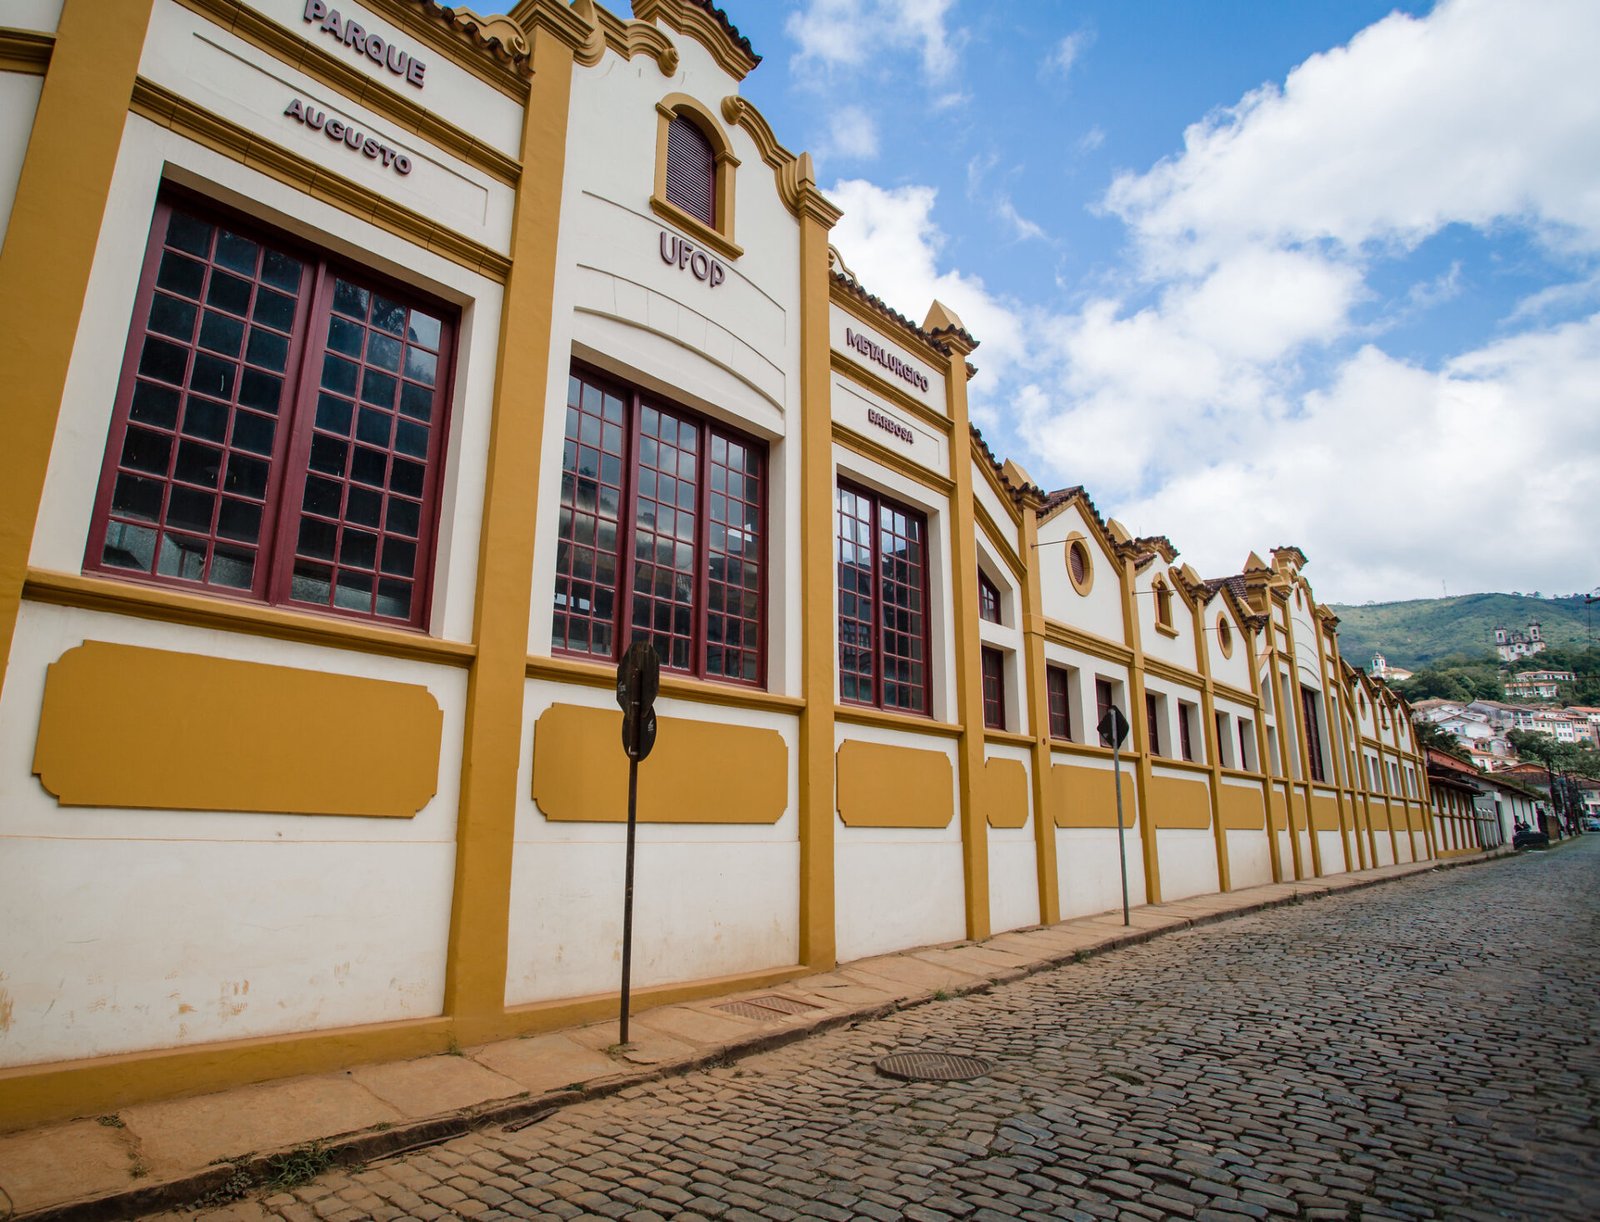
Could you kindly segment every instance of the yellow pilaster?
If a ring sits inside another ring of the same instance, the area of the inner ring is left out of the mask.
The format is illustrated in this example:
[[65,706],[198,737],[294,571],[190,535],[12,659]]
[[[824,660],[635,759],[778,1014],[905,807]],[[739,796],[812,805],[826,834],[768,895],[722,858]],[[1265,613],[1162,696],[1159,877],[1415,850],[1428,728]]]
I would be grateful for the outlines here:
[[[1315,783],[1312,776],[1309,734],[1304,709],[1300,699],[1298,644],[1295,635],[1293,614],[1289,612],[1286,598],[1284,622],[1288,640],[1287,651],[1292,677],[1293,690],[1286,697],[1294,701],[1292,714],[1297,733],[1294,748],[1300,754],[1302,783],[1291,788],[1303,791],[1305,817],[1311,854],[1313,877],[1322,877],[1326,873],[1322,860],[1320,840],[1314,821],[1314,801]],[[1280,710],[1280,725],[1283,716]]]
[[1216,731],[1215,691],[1210,663],[1210,654],[1204,621],[1204,606],[1196,597],[1191,608],[1197,667],[1202,683],[1202,736],[1207,745],[1206,753],[1211,809],[1212,827],[1215,839],[1219,887],[1222,892],[1231,892],[1231,876],[1226,831],[1221,823],[1222,789],[1222,769],[1220,747]]
[[474,635],[477,650],[468,683],[454,886],[444,1004],[462,1044],[503,1034],[518,763],[525,746],[522,720],[541,453],[551,361],[554,283],[573,59],[573,46],[542,28],[530,31],[533,73],[524,115],[522,161],[531,171],[523,176],[515,205],[512,236],[512,269],[506,285],[480,545]]
[[1053,812],[1048,809],[1049,776],[1052,763],[1045,650],[1045,623],[1042,604],[1041,560],[1037,546],[1038,506],[1030,497],[1023,510],[1023,552],[1026,568],[1023,622],[1028,704],[1034,739],[1032,754],[1032,799],[1036,845],[1036,859],[1041,923],[1048,925],[1060,921],[1059,883],[1056,861],[1056,836]]
[[[1271,869],[1274,883],[1284,881],[1279,842],[1273,822],[1271,801],[1274,791],[1269,762],[1269,742],[1266,731],[1265,712],[1260,672],[1260,653],[1257,646],[1254,630],[1247,628],[1245,647],[1249,649],[1251,683],[1256,702],[1255,732],[1257,743],[1257,763],[1262,782],[1263,801],[1266,805],[1266,821]],[[1265,631],[1270,634],[1273,630],[1269,621]],[[1292,824],[1289,829],[1292,838]]]
[[1157,831],[1148,800],[1153,773],[1145,701],[1144,659],[1141,628],[1135,600],[1136,584],[1135,558],[1120,547],[1121,556],[1121,592],[1125,638],[1132,652],[1129,674],[1129,708],[1126,713],[1130,726],[1133,749],[1136,753],[1135,784],[1138,825],[1140,831],[1146,887],[1147,904],[1161,903]]
[[[1269,635],[1268,672],[1272,690],[1278,734],[1279,765],[1284,795],[1287,829],[1295,878],[1299,880],[1307,877],[1298,832],[1295,825],[1294,808],[1296,790],[1290,753],[1292,749],[1285,727],[1285,697],[1280,670],[1280,654],[1277,644],[1277,608],[1271,608],[1270,620],[1267,631]],[[1310,825],[1309,802],[1306,812],[1308,836],[1314,846],[1315,838]],[[1298,713],[1290,713],[1296,725],[1300,719]]]
[[1357,868],[1357,857],[1352,851],[1350,823],[1353,819],[1353,813],[1347,816],[1347,799],[1345,790],[1342,712],[1344,701],[1338,702],[1342,714],[1337,719],[1332,714],[1331,707],[1335,693],[1331,675],[1334,669],[1330,664],[1330,654],[1334,648],[1334,637],[1325,624],[1321,624],[1313,639],[1317,650],[1322,689],[1325,726],[1324,732],[1328,739],[1328,751],[1337,808],[1339,813],[1341,843],[1346,873]]
[[948,337],[952,352],[947,381],[947,401],[953,426],[951,516],[949,535],[951,540],[957,704],[960,724],[958,783],[963,850],[967,937],[974,940],[988,937],[991,926],[987,826],[976,795],[985,761],[981,651],[977,614],[978,598],[976,533],[967,397],[967,372],[965,358],[971,347],[954,334]]
[[45,76],[0,257],[0,367],[6,379],[6,444],[0,448],[0,688],[4,683],[40,501],[88,282],[154,0],[65,0]]
[[835,889],[835,658],[834,553],[835,544],[830,361],[828,235],[840,214],[818,193],[810,175],[810,158],[802,158],[800,206],[801,478],[801,569],[802,695],[806,701],[799,722],[800,961],[810,968],[825,969],[836,964]]

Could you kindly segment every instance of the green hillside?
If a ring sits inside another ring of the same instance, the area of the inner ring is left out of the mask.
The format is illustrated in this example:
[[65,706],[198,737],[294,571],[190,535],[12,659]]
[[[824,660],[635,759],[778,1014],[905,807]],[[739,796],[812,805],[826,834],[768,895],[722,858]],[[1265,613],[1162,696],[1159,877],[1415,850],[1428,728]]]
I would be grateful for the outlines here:
[[[1339,636],[1341,653],[1351,664],[1366,668],[1374,652],[1382,652],[1392,665],[1414,670],[1455,654],[1474,656],[1494,651],[1493,630],[1497,625],[1524,630],[1530,618],[1539,620],[1545,640],[1552,647],[1582,647],[1600,639],[1600,605],[1587,609],[1581,596],[1550,599],[1498,593],[1484,593],[1452,597],[1353,606],[1329,605],[1340,618]],[[1591,619],[1595,636],[1590,638]]]

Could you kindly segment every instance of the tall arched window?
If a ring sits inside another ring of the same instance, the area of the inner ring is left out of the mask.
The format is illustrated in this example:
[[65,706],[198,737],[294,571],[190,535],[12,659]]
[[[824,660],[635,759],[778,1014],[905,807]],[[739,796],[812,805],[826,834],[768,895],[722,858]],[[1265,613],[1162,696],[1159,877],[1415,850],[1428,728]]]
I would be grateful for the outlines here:
[[715,226],[715,153],[709,140],[695,123],[680,114],[669,121],[667,137],[666,193],[668,201],[710,226]]

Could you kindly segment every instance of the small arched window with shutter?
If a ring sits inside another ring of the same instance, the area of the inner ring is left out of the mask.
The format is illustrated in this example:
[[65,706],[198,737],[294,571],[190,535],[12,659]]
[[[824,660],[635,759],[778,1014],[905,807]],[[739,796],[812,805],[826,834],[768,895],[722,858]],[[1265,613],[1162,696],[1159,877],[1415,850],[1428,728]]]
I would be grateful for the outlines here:
[[668,201],[709,226],[715,226],[715,153],[709,140],[694,122],[680,114],[670,121],[667,134],[666,193]]

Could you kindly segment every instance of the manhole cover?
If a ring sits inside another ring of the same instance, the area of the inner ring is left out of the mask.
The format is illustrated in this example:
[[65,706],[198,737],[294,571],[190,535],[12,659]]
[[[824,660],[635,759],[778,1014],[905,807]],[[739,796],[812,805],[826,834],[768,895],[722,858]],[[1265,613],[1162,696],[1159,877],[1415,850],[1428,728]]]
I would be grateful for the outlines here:
[[770,1020],[776,1017],[807,1013],[822,1007],[780,995],[764,995],[719,1005],[716,1009],[742,1017],[763,1020]]
[[940,1052],[903,1052],[886,1056],[875,1063],[876,1070],[888,1076],[906,1080],[947,1081],[967,1080],[983,1076],[993,1071],[993,1062],[985,1058]]

